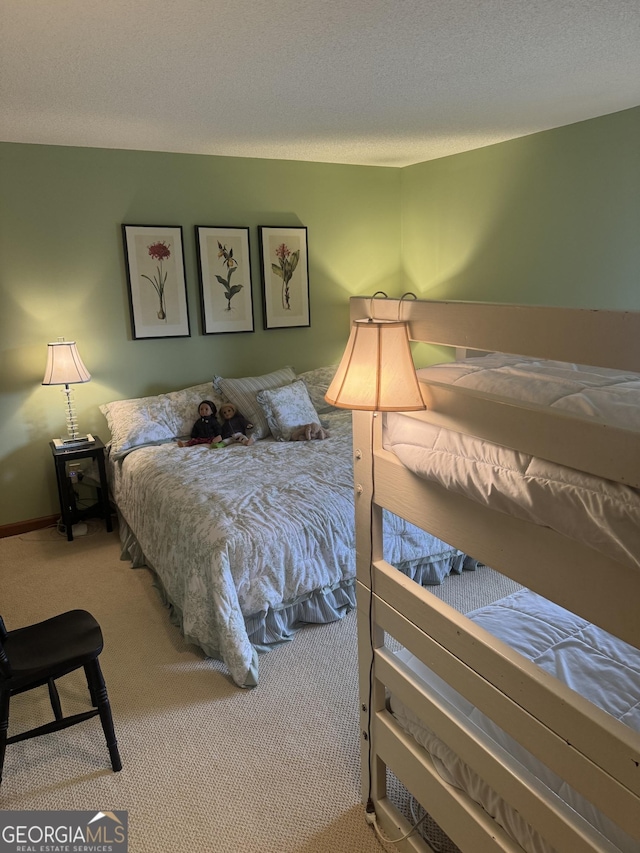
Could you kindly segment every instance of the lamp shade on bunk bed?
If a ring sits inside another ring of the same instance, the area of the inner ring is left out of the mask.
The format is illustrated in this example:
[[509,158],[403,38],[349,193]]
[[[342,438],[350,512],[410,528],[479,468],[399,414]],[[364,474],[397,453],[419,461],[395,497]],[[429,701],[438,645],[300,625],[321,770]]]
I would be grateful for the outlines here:
[[349,339],[338,369],[325,397],[327,402],[339,408],[370,411],[412,411],[425,409],[411,353],[406,322],[368,319],[353,321]]

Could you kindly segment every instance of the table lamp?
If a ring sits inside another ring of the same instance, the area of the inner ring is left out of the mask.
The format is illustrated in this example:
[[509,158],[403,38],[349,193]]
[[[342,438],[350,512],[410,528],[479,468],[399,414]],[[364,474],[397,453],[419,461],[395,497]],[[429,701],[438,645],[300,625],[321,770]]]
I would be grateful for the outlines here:
[[66,341],[61,337],[55,342],[48,344],[48,354],[43,385],[64,385],[63,392],[65,396],[66,420],[68,436],[53,440],[56,447],[75,447],[94,443],[95,439],[90,434],[84,435],[79,435],[73,393],[69,385],[91,381],[91,377],[80,356],[74,341]]

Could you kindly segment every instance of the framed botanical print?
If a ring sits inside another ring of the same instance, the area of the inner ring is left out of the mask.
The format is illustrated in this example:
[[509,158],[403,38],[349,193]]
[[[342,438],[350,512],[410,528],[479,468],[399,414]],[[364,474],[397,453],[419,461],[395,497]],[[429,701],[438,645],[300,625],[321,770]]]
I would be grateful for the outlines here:
[[190,332],[181,226],[145,226],[122,224],[127,275],[132,334],[133,339],[173,337],[188,337]]
[[289,228],[260,226],[259,231],[263,293],[264,329],[304,327],[310,326],[307,227],[293,227]]
[[198,261],[203,335],[254,331],[254,324],[249,239],[249,228],[195,226]]

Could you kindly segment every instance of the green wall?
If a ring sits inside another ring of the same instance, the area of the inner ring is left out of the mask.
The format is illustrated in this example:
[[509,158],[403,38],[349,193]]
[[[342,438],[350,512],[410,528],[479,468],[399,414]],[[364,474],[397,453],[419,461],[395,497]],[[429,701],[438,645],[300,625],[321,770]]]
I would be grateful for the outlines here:
[[640,107],[454,156],[407,167],[402,170],[402,256],[406,287],[424,298],[441,298],[611,309],[640,309]]
[[[93,380],[75,391],[81,428],[108,437],[98,405],[104,401],[171,390],[210,379],[214,373],[238,376],[265,372],[289,363],[299,371],[338,360],[348,332],[348,296],[383,290],[396,296],[408,289],[423,297],[640,310],[640,107],[612,115],[402,169],[11,144],[0,144],[0,290],[2,294],[0,402],[0,525],[58,513],[49,439],[63,432],[63,399],[58,389],[41,386],[48,340],[75,339]],[[185,339],[131,341],[120,224],[182,225],[192,334]],[[252,334],[201,336],[193,225],[250,226],[256,332]],[[311,323],[310,329],[262,330],[257,225],[306,225],[309,236]]]
[[[289,363],[298,371],[337,361],[348,333],[348,299],[351,294],[367,294],[380,288],[397,293],[400,273],[400,177],[399,170],[293,162],[13,144],[0,144],[0,291],[2,295],[0,402],[0,525],[57,514],[58,504],[49,440],[65,432],[63,398],[59,388],[41,386],[46,359],[46,343],[61,336],[75,341],[93,380],[74,389],[80,428],[108,438],[106,423],[98,408],[100,402],[155,393],[207,381],[216,373],[232,376],[261,374]],[[182,225],[192,337],[158,340],[131,340],[121,224]],[[252,334],[201,335],[194,225],[249,226],[256,331]],[[311,328],[263,331],[257,225],[307,226],[308,232]]]

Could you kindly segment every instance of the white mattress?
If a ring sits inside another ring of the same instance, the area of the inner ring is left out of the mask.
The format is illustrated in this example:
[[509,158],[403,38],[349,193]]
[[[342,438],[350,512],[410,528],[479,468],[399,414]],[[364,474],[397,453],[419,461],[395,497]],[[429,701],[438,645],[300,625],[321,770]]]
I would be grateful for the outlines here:
[[[521,590],[467,616],[601,708],[636,731],[640,731],[640,651],[613,637],[595,626],[528,590]],[[399,722],[432,756],[439,773],[447,782],[464,790],[486,809],[528,853],[548,853],[552,849],[536,832],[438,738],[413,712],[392,696],[389,701],[390,707]],[[457,708],[493,740],[539,778],[624,853],[638,853],[638,844],[559,778],[406,650],[402,649],[396,654],[409,665],[421,679]]]
[[[636,489],[501,447],[464,434],[443,429],[399,413],[387,413],[384,418],[383,444],[413,472],[499,511],[549,527],[564,535],[581,541],[603,554],[639,569],[640,492]],[[545,362],[495,354],[449,364],[442,364],[418,370],[419,377],[510,397],[580,415],[596,417],[613,425],[640,431],[640,375],[601,368],[589,368],[557,362]]]

